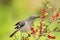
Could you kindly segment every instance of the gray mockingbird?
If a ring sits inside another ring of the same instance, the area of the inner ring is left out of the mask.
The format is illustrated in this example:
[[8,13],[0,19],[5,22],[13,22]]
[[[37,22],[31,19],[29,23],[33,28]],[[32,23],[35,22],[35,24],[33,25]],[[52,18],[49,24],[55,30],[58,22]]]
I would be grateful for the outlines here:
[[9,36],[12,37],[16,32],[20,31],[21,32],[25,32],[31,29],[31,27],[34,22],[37,18],[39,18],[41,17],[36,15],[32,15],[26,19],[19,22],[14,25],[17,26],[13,29],[17,29]]

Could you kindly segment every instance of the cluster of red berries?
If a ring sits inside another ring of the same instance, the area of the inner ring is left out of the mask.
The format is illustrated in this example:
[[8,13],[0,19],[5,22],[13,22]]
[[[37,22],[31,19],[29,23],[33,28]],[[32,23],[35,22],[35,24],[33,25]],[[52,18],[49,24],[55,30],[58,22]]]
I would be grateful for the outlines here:
[[55,39],[57,37],[49,35],[48,34],[48,38],[51,39]]
[[51,18],[52,21],[56,20],[59,16],[59,12],[58,12],[53,16]]
[[40,35],[42,35],[42,27],[44,23],[44,21],[46,10],[45,8],[42,9],[42,13],[41,17],[42,19],[40,23]]
[[[47,34],[47,30],[43,30],[42,32],[44,22],[46,10],[47,9],[43,8],[42,11],[40,24],[39,29],[39,33],[41,36],[43,32],[46,32]],[[59,12],[58,12],[53,16],[51,18],[52,21],[56,20],[59,16]],[[31,27],[31,34],[36,35],[36,32],[38,32],[38,29],[33,29],[35,28]],[[50,36],[52,35],[46,34],[49,36],[46,36],[50,39],[55,39],[57,37],[54,36]],[[30,40],[28,38],[27,36],[27,40]]]
[[37,29],[35,30],[32,26],[31,29],[31,34],[35,34],[38,30]]

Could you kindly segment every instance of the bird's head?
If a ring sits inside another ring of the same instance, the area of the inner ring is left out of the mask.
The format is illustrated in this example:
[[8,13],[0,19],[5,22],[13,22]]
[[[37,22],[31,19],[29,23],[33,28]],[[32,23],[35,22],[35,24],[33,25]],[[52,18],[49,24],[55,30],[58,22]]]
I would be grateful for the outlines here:
[[35,15],[32,15],[28,18],[33,21],[37,19],[38,18],[40,18],[40,16],[33,14]]

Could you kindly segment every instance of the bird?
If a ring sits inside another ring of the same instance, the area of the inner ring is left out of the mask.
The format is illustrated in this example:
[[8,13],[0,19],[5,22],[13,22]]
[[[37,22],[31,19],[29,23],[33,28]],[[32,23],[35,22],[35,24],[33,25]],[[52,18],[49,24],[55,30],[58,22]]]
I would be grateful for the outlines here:
[[13,26],[17,26],[13,29],[17,29],[9,36],[11,37],[16,33],[19,31],[23,33],[24,32],[26,32],[31,29],[31,27],[36,19],[41,17],[39,16],[38,16],[34,14],[34,15],[29,16],[28,18],[20,21]]

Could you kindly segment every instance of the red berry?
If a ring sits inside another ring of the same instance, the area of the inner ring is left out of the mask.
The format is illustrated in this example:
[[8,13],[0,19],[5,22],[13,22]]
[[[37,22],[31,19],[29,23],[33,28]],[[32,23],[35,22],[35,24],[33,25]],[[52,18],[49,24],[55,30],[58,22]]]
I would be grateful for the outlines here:
[[34,31],[34,29],[35,28],[31,27],[31,31]]
[[52,16],[51,20],[54,21],[55,20],[55,16]]
[[49,38],[51,39],[51,36],[49,34],[48,37]]
[[53,36],[52,39],[55,39],[55,36]]
[[42,10],[42,15],[44,15],[46,11],[46,9],[44,7]]
[[55,16],[58,17],[59,15],[58,11]]
[[44,19],[45,17],[45,15],[41,15],[41,18]]

